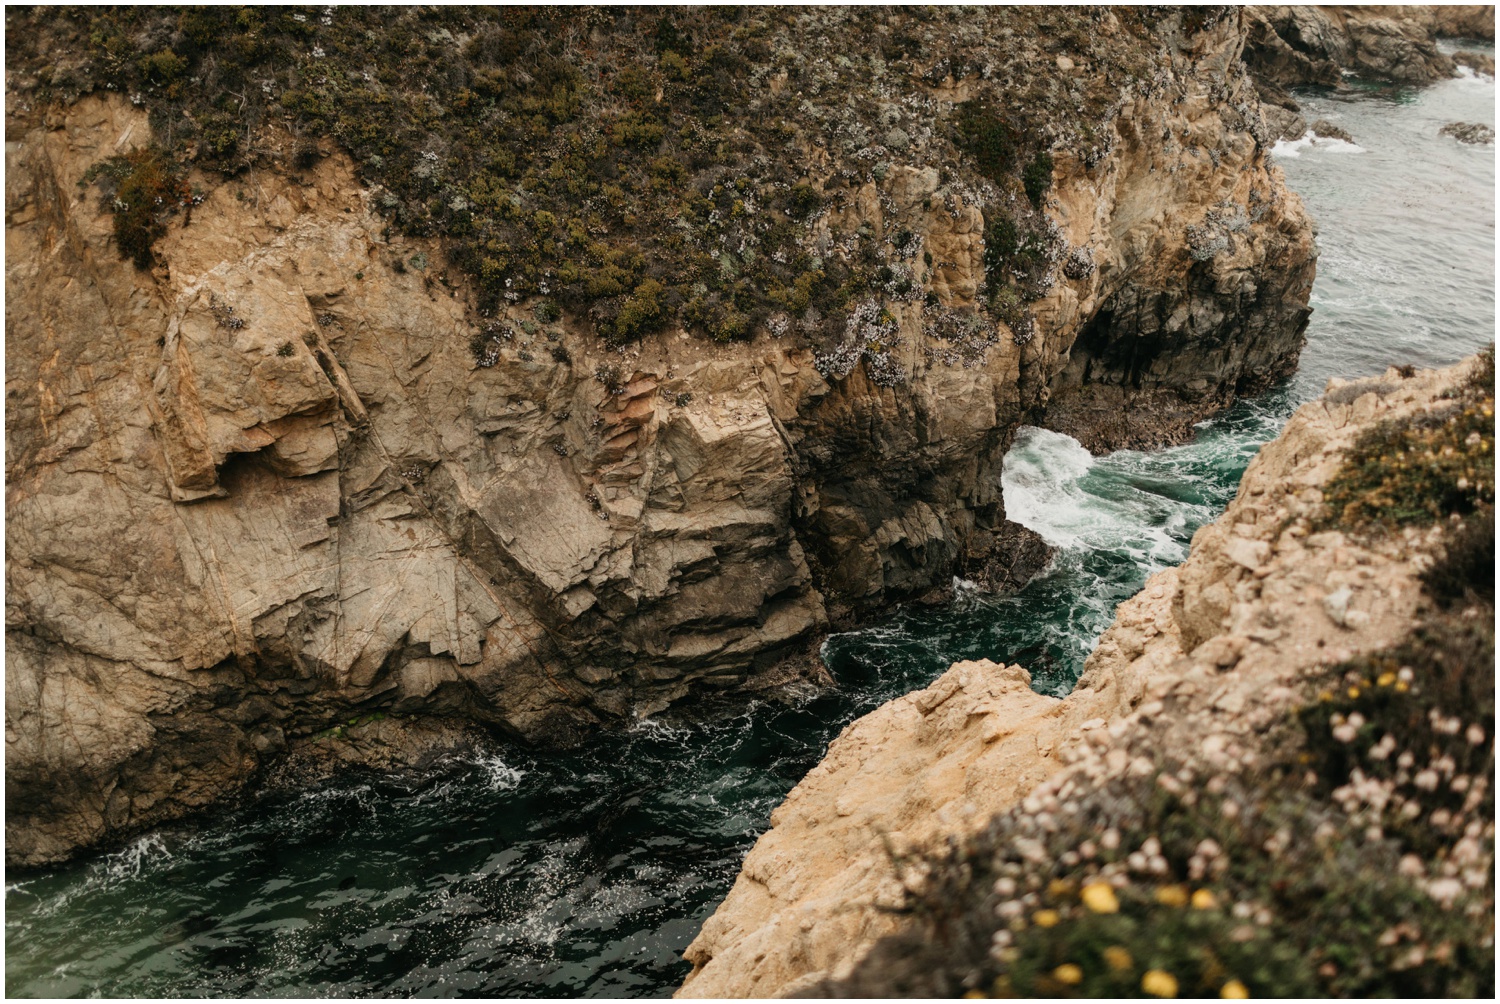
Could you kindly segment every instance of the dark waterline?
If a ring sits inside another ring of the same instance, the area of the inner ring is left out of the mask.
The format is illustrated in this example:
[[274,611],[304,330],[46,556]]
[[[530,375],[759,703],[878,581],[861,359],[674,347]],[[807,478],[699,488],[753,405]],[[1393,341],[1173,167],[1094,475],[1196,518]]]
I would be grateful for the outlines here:
[[1193,530],[1223,509],[1254,450],[1330,377],[1376,374],[1392,363],[1447,364],[1491,341],[1494,327],[1494,147],[1465,147],[1435,134],[1449,120],[1494,123],[1494,82],[1463,78],[1420,91],[1350,100],[1310,96],[1307,118],[1331,118],[1354,135],[1360,150],[1283,146],[1278,157],[1320,225],[1320,262],[1308,346],[1299,375],[1287,385],[1204,426],[1194,444],[1091,460],[1064,436],[1024,432],[1006,465],[1006,505],[1063,547],[1051,571],[1018,596],[997,601],[967,592],[946,609],[902,612],[878,626],[828,639],[824,655],[841,688],[794,705],[762,703],[708,722],[651,722],[562,756],[537,756],[520,749],[461,762],[423,783],[374,778],[347,780],[139,839],[122,851],[42,873],[8,877],[6,896],[7,993],[12,996],[397,995],[667,996],[689,969],[679,954],[728,890],[741,859],[785,794],[821,757],[829,741],[852,719],[930,680],[956,659],[982,657],[1030,666],[1040,691],[1066,693],[1119,601],[1132,594],[1152,571],[1182,560]]

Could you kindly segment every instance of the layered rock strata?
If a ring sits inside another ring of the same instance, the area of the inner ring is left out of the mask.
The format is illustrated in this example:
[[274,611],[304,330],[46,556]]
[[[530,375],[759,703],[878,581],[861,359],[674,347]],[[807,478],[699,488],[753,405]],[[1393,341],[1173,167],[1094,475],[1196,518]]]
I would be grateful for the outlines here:
[[1204,765],[1207,773],[1251,768],[1266,730],[1302,701],[1307,682],[1324,667],[1395,643],[1410,630],[1424,602],[1420,574],[1441,546],[1441,526],[1361,544],[1336,531],[1308,532],[1325,484],[1339,470],[1345,449],[1376,422],[1450,408],[1446,393],[1468,377],[1473,361],[1443,370],[1332,384],[1326,396],[1299,409],[1280,436],[1262,449],[1244,474],[1238,495],[1219,519],[1197,531],[1186,563],[1153,575],[1139,594],[1122,604],[1073,692],[1062,700],[1032,693],[1026,669],[984,661],[957,663],[927,688],[895,700],[850,725],[772,816],[773,826],[748,854],[734,888],[684,955],[696,966],[678,995],[693,997],[772,997],[824,990],[853,971],[868,946],[898,928],[905,889],[899,863],[907,855],[973,830],[1044,783],[1060,791],[1070,770],[1105,778],[1127,774],[1141,745]]
[[[12,133],[7,148],[7,857],[35,865],[203,807],[230,792],[302,738],[371,711],[477,723],[536,742],[569,742],[588,729],[656,712],[691,695],[767,687],[819,670],[805,653],[825,629],[942,586],[957,567],[992,567],[1003,584],[1030,570],[1000,497],[1000,462],[1019,423],[1047,419],[1099,448],[1166,440],[1233,397],[1288,372],[1300,348],[1314,263],[1311,222],[1266,155],[1266,136],[1240,56],[1245,34],[1238,15],[1165,40],[1156,78],[1124,84],[1098,160],[1058,151],[1048,211],[1077,260],[1033,306],[1034,334],[1002,337],[966,365],[921,326],[921,302],[892,303],[906,382],[878,387],[863,368],[825,380],[808,349],[764,334],[752,342],[715,346],[672,331],[611,352],[571,317],[539,334],[519,306],[497,321],[512,337],[483,340],[462,289],[416,264],[440,258],[438,246],[393,237],[342,155],[333,152],[297,176],[252,170],[224,184],[202,177],[203,201],[158,243],[152,271],[118,260],[105,213],[83,181],[91,165],[149,142],[146,114],[117,97],[89,98]],[[936,255],[929,291],[942,310],[969,310],[982,289],[985,218],[929,164],[899,164],[827,216],[828,228],[912,229]],[[940,100],[961,100],[963,87],[943,85]]]

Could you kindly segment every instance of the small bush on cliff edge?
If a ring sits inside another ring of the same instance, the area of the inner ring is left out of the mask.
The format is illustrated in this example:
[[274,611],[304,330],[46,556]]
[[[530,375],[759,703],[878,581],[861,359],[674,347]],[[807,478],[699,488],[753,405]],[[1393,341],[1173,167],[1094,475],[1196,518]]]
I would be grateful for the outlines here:
[[1051,186],[1051,178],[1054,165],[1052,155],[1044,151],[1039,153],[1029,162],[1022,175],[1023,185],[1028,198],[1034,207],[1040,208],[1044,197]]
[[172,163],[156,148],[141,148],[124,155],[114,157],[93,166],[85,175],[84,182],[96,181],[103,190],[103,204],[113,215],[113,231],[117,247],[122,257],[131,260],[140,268],[149,267],[153,261],[153,244],[165,233],[168,218],[179,210],[190,209],[193,203],[191,188]]

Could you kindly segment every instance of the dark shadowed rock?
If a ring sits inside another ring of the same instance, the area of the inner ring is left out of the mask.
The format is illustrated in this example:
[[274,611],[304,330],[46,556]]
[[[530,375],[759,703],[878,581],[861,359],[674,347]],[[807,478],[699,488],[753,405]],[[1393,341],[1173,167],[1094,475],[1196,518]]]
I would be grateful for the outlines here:
[[1017,592],[1047,567],[1057,550],[1037,533],[1020,524],[1006,520],[981,546],[968,552],[963,572],[970,580],[989,592],[1005,595]]
[[1454,75],[1455,59],[1440,52],[1435,39],[1448,36],[1494,39],[1494,6],[1303,6],[1271,5],[1245,8],[1249,22],[1245,60],[1259,79],[1281,88],[1309,85],[1341,87],[1346,72],[1371,80],[1405,84],[1425,83]]
[[1335,139],[1351,144],[1355,143],[1354,138],[1344,129],[1325,119],[1319,119],[1311,124],[1309,128],[1320,139]]
[[1494,129],[1484,124],[1455,122],[1447,124],[1439,130],[1439,134],[1450,137],[1464,144],[1473,145],[1489,144],[1494,142],[1496,134]]

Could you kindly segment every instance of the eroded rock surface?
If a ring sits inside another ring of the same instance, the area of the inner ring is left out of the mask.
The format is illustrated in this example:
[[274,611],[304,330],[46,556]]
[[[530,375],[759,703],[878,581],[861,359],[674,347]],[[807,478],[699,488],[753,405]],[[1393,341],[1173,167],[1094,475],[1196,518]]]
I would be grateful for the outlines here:
[[1439,135],[1447,136],[1467,145],[1478,145],[1493,144],[1495,140],[1495,130],[1482,124],[1455,122],[1440,127]]
[[1346,71],[1371,79],[1412,84],[1426,83],[1454,75],[1455,61],[1439,50],[1436,40],[1442,36],[1494,40],[1494,7],[1490,5],[1296,6],[1269,6],[1250,8],[1251,25],[1247,59],[1258,78],[1280,88],[1310,84],[1339,87]]
[[1320,668],[1394,644],[1411,629],[1423,600],[1420,575],[1441,547],[1441,526],[1361,544],[1336,531],[1309,534],[1307,522],[1351,443],[1377,422],[1446,408],[1445,394],[1471,373],[1472,360],[1447,369],[1350,382],[1332,381],[1326,397],[1301,407],[1278,438],[1262,449],[1244,474],[1237,497],[1218,520],[1197,531],[1186,563],[1153,575],[1139,594],[1121,604],[1072,694],[1060,700],[1031,693],[1024,668],[985,662],[959,662],[926,689],[890,702],[850,725],[773,815],[773,826],[752,849],[730,894],[684,955],[696,966],[678,994],[692,997],[859,996],[860,986],[842,985],[873,941],[898,929],[904,877],[898,863],[915,848],[935,849],[1025,799],[1030,812],[1069,796],[1068,778],[1081,771],[1095,781],[1129,775],[1142,744],[1215,771],[1239,771],[1255,764],[1262,735],[1295,706]]
[[1450,57],[1439,49],[1436,41],[1442,37],[1494,40],[1494,7],[1490,5],[1458,5],[1322,6],[1269,5],[1246,8],[1248,35],[1245,58],[1256,79],[1268,128],[1275,138],[1296,139],[1309,130],[1297,101],[1289,93],[1289,88],[1311,85],[1334,88],[1346,86],[1346,76],[1400,84],[1422,84],[1453,76],[1460,64],[1485,72],[1483,55],[1459,52]]
[[[201,178],[206,199],[159,243],[153,271],[120,260],[96,196],[80,183],[91,164],[149,141],[146,116],[118,97],[90,98],[12,135],[7,147],[7,857],[34,864],[210,805],[309,735],[365,713],[446,717],[553,744],[698,694],[771,686],[820,670],[805,654],[824,629],[940,587],[964,562],[989,566],[1009,586],[1046,558],[1006,527],[999,471],[1014,428],[1041,418],[1099,448],[1172,439],[1212,409],[1289,371],[1299,351],[1313,269],[1312,224],[1265,154],[1266,134],[1239,54],[1245,38],[1238,15],[1167,42],[1156,78],[1123,86],[1110,144],[1096,162],[1060,151],[1048,210],[1075,255],[1034,311],[1031,338],[1003,337],[974,359],[956,360],[921,327],[919,303],[893,303],[906,382],[878,387],[862,367],[830,383],[805,347],[771,337],[720,347],[670,332],[609,352],[572,317],[537,333],[519,307],[480,332],[462,290],[415,263],[440,260],[438,247],[391,237],[343,156],[333,152],[296,176],[252,170],[224,184]],[[983,215],[929,165],[900,163],[829,215],[828,226],[909,227],[938,255],[929,288],[941,308],[962,312],[983,284]]]

